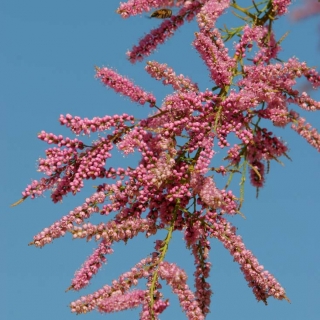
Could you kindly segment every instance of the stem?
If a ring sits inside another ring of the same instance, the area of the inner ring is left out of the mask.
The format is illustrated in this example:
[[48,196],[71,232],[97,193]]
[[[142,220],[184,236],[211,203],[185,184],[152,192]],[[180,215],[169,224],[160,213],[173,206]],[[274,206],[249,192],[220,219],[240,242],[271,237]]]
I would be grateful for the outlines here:
[[159,276],[158,277],[158,272],[159,266],[164,259],[167,252],[168,251],[169,243],[172,237],[172,234],[174,230],[174,225],[176,218],[176,212],[178,208],[179,201],[178,201],[175,207],[172,220],[171,221],[170,227],[168,228],[168,232],[166,237],[163,241],[163,243],[160,249],[160,255],[157,261],[157,266],[155,272],[153,273],[152,280],[150,288],[150,304],[151,320],[155,319],[154,314],[153,305],[154,307],[154,293],[156,288],[156,284]]

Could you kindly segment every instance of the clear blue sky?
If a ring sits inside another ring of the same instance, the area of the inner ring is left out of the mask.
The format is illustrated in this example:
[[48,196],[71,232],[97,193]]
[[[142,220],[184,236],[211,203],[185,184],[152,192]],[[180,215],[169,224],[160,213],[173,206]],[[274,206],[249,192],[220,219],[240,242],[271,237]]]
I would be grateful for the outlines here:
[[[89,287],[81,292],[63,292],[69,285],[74,273],[91,253],[95,243],[82,240],[72,241],[69,235],[41,249],[27,246],[34,235],[66,214],[93,192],[90,181],[84,192],[75,197],[69,196],[60,204],[53,205],[48,194],[36,200],[28,200],[13,209],[8,206],[21,197],[21,192],[31,180],[41,177],[36,171],[36,160],[44,155],[46,145],[37,139],[37,133],[43,130],[60,134],[69,134],[58,122],[59,115],[68,113],[89,118],[102,115],[129,112],[140,118],[151,113],[150,108],[134,104],[102,86],[94,77],[94,65],[113,67],[120,73],[126,75],[148,91],[152,91],[160,102],[171,90],[149,77],[143,70],[146,61],[132,65],[126,60],[125,52],[145,33],[160,22],[144,16],[123,20],[115,12],[119,1],[78,1],[3,0],[0,4],[0,32],[2,45],[0,51],[0,105],[2,124],[0,128],[1,150],[1,211],[0,318],[4,320],[30,319],[35,320],[75,319],[76,315],[69,312],[68,304],[82,295],[91,293],[124,272],[153,250],[153,241],[142,236],[126,245],[114,245],[115,253],[108,257],[108,262]],[[288,142],[292,163],[284,158],[285,167],[273,162],[265,186],[257,200],[253,189],[247,184],[245,202],[242,212],[247,216],[246,221],[237,216],[230,221],[236,225],[248,248],[253,251],[260,261],[284,286],[292,303],[275,301],[270,298],[268,306],[256,302],[238,267],[220,243],[213,241],[211,255],[212,269],[211,284],[214,292],[209,319],[263,319],[317,320],[320,313],[320,261],[318,243],[320,218],[319,205],[320,155],[292,130],[288,129],[276,132]],[[212,87],[205,67],[190,43],[197,28],[194,23],[185,26],[153,55],[149,59],[167,63],[180,73],[190,76],[203,89]],[[320,43],[318,17],[295,25],[287,19],[277,21],[278,38],[288,30],[292,31],[283,44],[283,51],[280,56],[284,59],[294,55],[319,69]],[[183,234],[177,234],[167,257],[170,262],[176,262],[188,272],[192,283],[193,263],[181,240]],[[111,315],[104,315],[94,312],[76,319],[137,319],[140,309]],[[172,298],[171,305],[160,319],[185,319],[176,300]],[[111,163],[124,166],[136,160],[117,154]],[[320,114],[311,113],[306,116],[315,127],[320,128]],[[313,97],[320,100],[320,93],[313,93]]]

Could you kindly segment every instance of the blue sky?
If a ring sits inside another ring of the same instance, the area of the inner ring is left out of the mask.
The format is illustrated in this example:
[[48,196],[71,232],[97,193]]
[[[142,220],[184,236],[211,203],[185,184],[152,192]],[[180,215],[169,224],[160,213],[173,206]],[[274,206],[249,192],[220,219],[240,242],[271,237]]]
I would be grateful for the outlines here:
[[[112,67],[155,95],[160,102],[171,89],[150,78],[144,70],[146,60],[154,60],[171,65],[178,74],[182,73],[188,76],[203,89],[212,87],[206,68],[191,45],[196,27],[194,23],[185,25],[153,55],[143,62],[132,65],[126,60],[125,52],[135,44],[142,35],[158,25],[159,21],[142,16],[124,20],[115,13],[119,1],[41,1],[3,0],[0,4],[0,31],[2,47],[0,51],[0,99],[2,124],[0,128],[0,137],[3,154],[1,158],[1,220],[0,231],[2,257],[0,267],[0,318],[6,320],[32,319],[36,320],[75,319],[76,315],[69,311],[68,304],[79,297],[92,292],[116,278],[153,250],[153,240],[141,236],[126,245],[116,243],[114,254],[108,257],[108,263],[94,279],[89,287],[81,292],[65,292],[74,274],[95,246],[94,242],[87,243],[83,240],[72,241],[69,235],[41,249],[27,246],[34,235],[66,214],[93,192],[92,183],[87,183],[84,191],[75,197],[69,196],[61,203],[55,205],[50,200],[49,194],[36,200],[28,200],[13,209],[9,206],[21,197],[21,192],[31,180],[42,176],[36,172],[36,160],[44,155],[47,145],[37,139],[37,133],[42,130],[72,136],[57,121],[61,113],[89,117],[126,112],[139,117],[146,116],[151,112],[148,107],[135,104],[107,89],[94,79],[94,65]],[[258,258],[261,264],[275,276],[285,288],[291,304],[270,299],[268,306],[256,302],[238,267],[220,243],[212,241],[211,261],[213,266],[210,281],[214,292],[209,319],[300,319],[318,319],[320,314],[319,293],[320,277],[318,239],[320,219],[319,214],[319,174],[320,155],[292,130],[286,129],[276,131],[288,144],[293,162],[283,159],[285,167],[273,162],[265,188],[260,191],[259,199],[255,199],[255,191],[247,184],[245,201],[242,211],[248,219],[237,217],[230,220],[236,225],[247,246]],[[279,39],[287,30],[291,31],[284,43],[280,58],[295,56],[319,68],[320,43],[318,21],[315,17],[307,21],[295,24],[285,18],[276,22]],[[176,262],[188,272],[192,284],[193,263],[181,240],[183,234],[177,234],[166,258],[171,262]],[[96,312],[79,316],[84,319],[138,319],[139,309],[105,316]],[[185,319],[175,297],[161,319]],[[125,158],[118,152],[109,164],[126,166],[135,162],[135,158]],[[310,113],[306,117],[315,127],[320,128],[320,114]],[[229,15],[223,19],[227,23],[234,23]],[[313,92],[312,96],[320,101],[320,93]]]

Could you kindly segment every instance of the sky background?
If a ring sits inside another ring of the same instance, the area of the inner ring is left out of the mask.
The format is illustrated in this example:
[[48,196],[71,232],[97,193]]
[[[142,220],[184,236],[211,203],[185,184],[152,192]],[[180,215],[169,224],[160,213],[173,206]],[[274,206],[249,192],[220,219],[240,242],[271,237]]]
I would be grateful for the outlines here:
[[[154,19],[146,19],[147,14],[125,20],[115,13],[119,1],[89,1],[77,0],[62,1],[18,0],[14,1],[2,0],[0,4],[0,35],[2,45],[0,51],[0,108],[2,123],[0,127],[1,159],[1,210],[0,240],[1,252],[0,275],[0,318],[4,320],[31,319],[35,320],[76,319],[68,308],[69,303],[108,284],[153,251],[153,240],[141,236],[125,245],[121,243],[114,246],[115,253],[107,257],[108,262],[93,280],[91,285],[81,292],[64,292],[69,286],[74,273],[91,253],[97,243],[83,240],[72,241],[69,235],[55,241],[41,250],[27,245],[37,233],[65,215],[93,192],[95,183],[87,182],[85,190],[76,196],[68,196],[62,203],[52,204],[49,194],[35,200],[28,200],[13,209],[9,206],[21,197],[21,192],[32,180],[42,177],[36,170],[36,160],[43,156],[47,145],[36,138],[40,130],[72,136],[58,121],[59,115],[68,113],[88,118],[126,112],[141,118],[151,113],[149,106],[140,106],[104,87],[94,77],[94,65],[112,67],[148,91],[154,92],[159,102],[172,90],[153,79],[143,70],[147,60],[155,60],[172,66],[178,74],[183,73],[199,84],[201,90],[212,87],[206,68],[191,45],[197,27],[195,23],[185,25],[150,57],[132,66],[124,54],[144,35],[161,22]],[[247,219],[238,216],[230,219],[237,227],[248,249],[252,250],[261,264],[275,276],[286,290],[292,304],[270,298],[268,306],[257,302],[241,273],[238,265],[218,241],[212,240],[211,262],[212,266],[210,281],[213,292],[210,319],[291,319],[319,319],[320,309],[320,261],[318,244],[320,217],[319,203],[320,155],[293,131],[288,128],[274,131],[288,142],[292,162],[283,158],[284,166],[272,162],[266,184],[257,200],[253,188],[247,183],[243,211]],[[286,18],[276,21],[277,39],[290,29],[290,34],[283,43],[282,60],[294,55],[319,69],[320,44],[318,16],[296,24]],[[181,240],[183,234],[177,233],[167,255],[167,261],[177,263],[189,273],[189,285],[193,284],[192,276],[194,269],[192,258]],[[109,315],[101,314],[95,311],[87,315],[79,315],[78,319],[138,319],[139,309]],[[174,296],[169,307],[160,319],[186,319]],[[124,166],[136,163],[136,156],[124,158],[117,150],[109,165]],[[240,22],[229,12],[222,20],[229,26],[239,26]],[[320,114],[310,113],[306,117],[315,127],[320,128]],[[320,100],[320,93],[312,92],[312,97]],[[301,5],[298,0],[293,7]]]

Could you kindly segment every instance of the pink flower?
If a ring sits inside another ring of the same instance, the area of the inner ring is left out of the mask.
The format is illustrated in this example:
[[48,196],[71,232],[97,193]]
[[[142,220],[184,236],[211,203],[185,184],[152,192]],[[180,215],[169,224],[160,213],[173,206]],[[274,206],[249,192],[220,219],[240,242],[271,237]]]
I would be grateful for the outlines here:
[[232,73],[235,66],[235,60],[228,55],[228,49],[224,47],[224,44],[219,33],[218,29],[214,29],[214,30],[208,33],[202,32],[196,34],[196,39],[193,44],[203,60],[207,66],[209,70],[211,78],[219,87],[224,86],[230,85],[232,80]]
[[243,273],[248,283],[249,287],[252,287],[257,300],[262,300],[266,305],[268,296],[272,296],[280,300],[284,299],[288,300],[284,290],[277,281],[269,272],[265,271],[263,266],[259,264],[258,260],[254,256],[251,251],[247,250],[242,241],[241,237],[236,235],[236,228],[234,227],[222,217],[214,213],[208,212],[206,218],[211,227],[211,236],[216,238],[221,241],[226,248],[234,258],[234,260],[240,264],[240,268]]
[[134,117],[130,115],[126,114],[110,116],[107,115],[101,118],[99,117],[95,117],[92,119],[85,118],[83,119],[77,116],[73,117],[72,115],[68,114],[65,116],[61,114],[59,120],[62,126],[63,125],[70,128],[74,133],[78,135],[82,132],[87,135],[88,135],[92,132],[104,131],[109,130],[113,127],[115,127],[119,130],[126,130],[128,126],[124,123],[129,121],[132,125],[134,122]]
[[129,97],[132,101],[137,102],[143,105],[148,101],[152,107],[155,103],[156,99],[151,93],[147,93],[137,86],[134,85],[131,81],[112,70],[104,67],[105,68],[97,68],[96,77],[101,79],[104,84],[112,88],[117,92]]
[[166,19],[161,23],[159,27],[150,31],[150,33],[140,40],[138,46],[134,46],[131,51],[127,52],[128,59],[133,63],[143,60],[143,57],[148,56],[156,49],[158,45],[163,43],[170,37],[171,37],[178,28],[183,25],[185,18],[188,22],[199,11],[201,7],[201,3],[197,1],[193,1],[192,3],[187,3],[185,7],[184,5],[176,15],[172,15],[170,19]]
[[[156,108],[152,114],[141,120],[125,113],[88,119],[68,114],[60,116],[59,122],[76,135],[98,133],[97,138],[89,145],[83,141],[42,131],[37,137],[50,145],[44,157],[39,159],[38,171],[44,173],[45,177],[34,181],[25,189],[21,201],[41,195],[50,189],[53,202],[61,201],[69,192],[74,195],[82,189],[85,180],[104,179],[96,188],[96,192],[80,205],[36,235],[30,244],[41,247],[68,233],[75,239],[96,240],[98,245],[76,273],[69,289],[78,290],[87,286],[106,261],[106,255],[112,253],[113,242],[127,242],[140,234],[148,237],[164,231],[166,236],[155,239],[154,252],[106,286],[70,304],[73,313],[85,313],[94,310],[109,313],[141,306],[140,319],[156,319],[169,305],[161,290],[163,282],[171,287],[188,319],[204,319],[209,312],[212,292],[208,281],[211,265],[209,258],[211,247],[210,237],[219,240],[237,263],[258,301],[266,303],[269,297],[288,300],[285,291],[274,277],[262,266],[236,233],[236,228],[225,219],[226,215],[239,215],[244,193],[241,186],[239,197],[228,188],[231,178],[239,174],[242,187],[248,168],[251,184],[258,189],[264,186],[269,162],[287,155],[288,146],[268,128],[273,125],[284,129],[288,124],[320,152],[320,134],[295,111],[289,108],[294,104],[306,111],[319,111],[320,103],[304,92],[300,93],[295,89],[298,78],[305,77],[315,89],[320,86],[320,74],[294,57],[283,63],[274,62],[281,48],[272,30],[272,21],[287,11],[290,0],[273,0],[271,6],[262,9],[263,15],[245,9],[228,0],[130,0],[120,6],[117,12],[124,18],[166,6],[179,6],[178,13],[162,21],[159,27],[149,32],[127,55],[132,63],[141,60],[163,43],[185,22],[196,17],[199,28],[193,44],[208,69],[211,80],[215,82],[216,88],[202,90],[186,76],[177,74],[170,66],[153,61],[147,62],[146,70],[152,77],[173,88],[173,92],[165,97],[158,106],[154,95],[140,88],[127,78],[108,68],[96,68],[96,76],[104,84],[134,102]],[[174,263],[165,260],[173,232],[183,232],[186,245],[194,257],[194,292],[187,286],[187,273]],[[220,32],[216,27],[217,19],[231,6],[248,16],[254,23]],[[128,157],[134,152],[141,155],[138,163],[124,168],[107,166],[107,160],[118,150]],[[224,40],[239,36],[233,55],[229,54]],[[230,177],[226,186],[219,188],[218,174]],[[95,223],[89,220],[94,213],[102,214],[103,222]],[[146,288],[133,290],[133,286],[140,286],[143,278]],[[227,163],[217,163],[221,157]]]
[[141,13],[150,11],[153,8],[158,8],[166,6],[173,6],[175,1],[171,0],[138,0],[140,1],[134,0],[130,0],[126,3],[121,3],[120,6],[117,11],[122,17],[123,18],[127,18]]
[[170,264],[164,261],[159,267],[159,274],[161,278],[165,280],[171,286],[174,293],[177,294],[180,302],[180,304],[186,313],[188,319],[193,320],[200,320],[204,319],[204,316],[201,309],[200,310],[199,304],[194,295],[192,291],[191,291],[186,283],[187,277],[184,271],[178,267],[174,264]]
[[276,58],[281,48],[279,44],[275,40],[273,32],[266,27],[260,26],[249,27],[247,24],[243,29],[243,33],[239,42],[236,46],[236,55],[239,57],[246,57],[246,53],[245,53],[247,49],[251,49],[253,41],[256,42],[260,50],[253,59],[254,64],[258,64],[264,62],[268,63],[272,58]]
[[273,7],[275,12],[279,15],[285,15],[283,14],[287,13],[289,5],[291,4],[291,0],[272,0]]
[[103,240],[98,247],[90,257],[86,261],[79,271],[77,271],[71,285],[72,289],[79,290],[88,285],[91,279],[98,271],[106,261],[104,255],[109,254],[114,252],[110,247],[110,244]]
[[204,1],[204,5],[202,7],[200,11],[197,15],[197,21],[201,32],[205,31],[209,31],[215,27],[215,23],[218,18],[223,14],[224,10],[228,8],[230,5],[230,0],[224,0],[220,1],[214,0],[206,0],[208,1]]
[[144,300],[145,292],[142,290],[135,290],[125,294],[117,293],[113,294],[110,298],[107,298],[101,301],[98,305],[99,309],[105,313],[109,313],[116,312],[128,309],[132,309],[137,307],[142,304],[143,300]]
[[305,139],[306,139],[309,144],[315,148],[320,152],[320,135],[316,129],[312,127],[308,122],[307,124],[305,119],[301,117],[297,119],[297,122],[294,122],[291,127],[294,130]]
[[174,89],[174,90],[183,91],[195,91],[195,92],[199,91],[197,85],[192,83],[190,79],[187,78],[182,75],[177,76],[173,70],[174,69],[170,68],[165,64],[161,64],[155,61],[149,61],[146,66],[145,69],[151,76],[158,80],[165,79],[161,82],[165,85],[171,84]]

